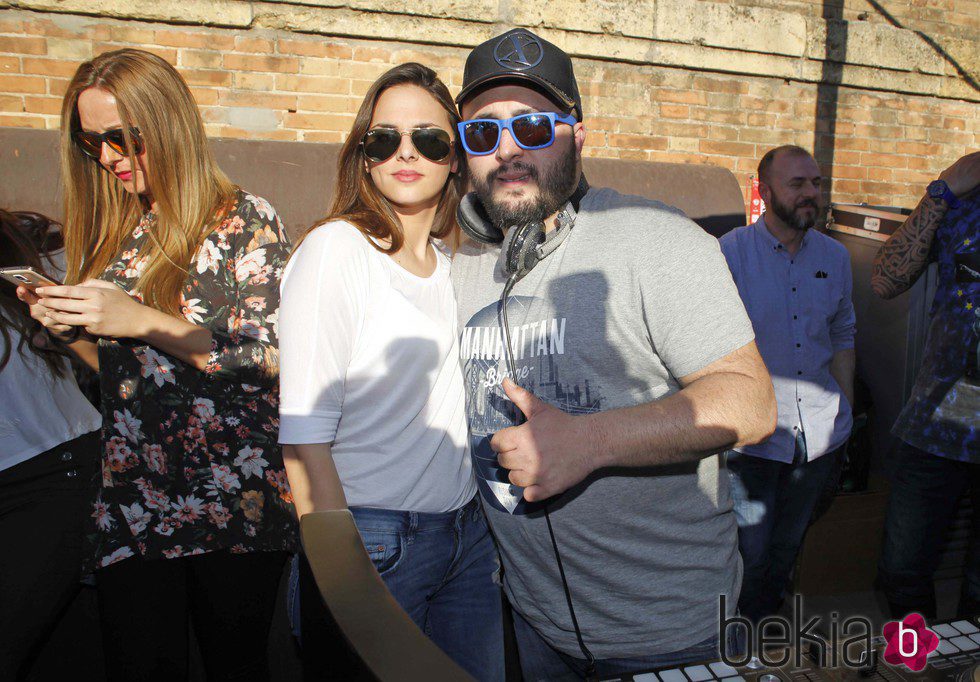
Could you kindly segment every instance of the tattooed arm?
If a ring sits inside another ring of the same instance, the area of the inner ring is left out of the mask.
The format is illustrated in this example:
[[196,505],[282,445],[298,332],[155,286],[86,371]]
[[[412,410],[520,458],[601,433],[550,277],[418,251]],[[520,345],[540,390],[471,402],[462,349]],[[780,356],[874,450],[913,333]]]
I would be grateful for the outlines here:
[[890,299],[906,291],[913,285],[927,265],[931,246],[935,232],[948,208],[947,204],[940,198],[925,196],[901,226],[878,250],[873,265],[871,283],[872,289],[879,297]]
[[[932,242],[936,231],[948,209],[946,202],[940,198],[932,198],[926,195],[919,203],[915,209],[898,230],[879,249],[873,264],[871,285],[874,292],[882,298],[890,299],[908,290],[915,282],[927,266]],[[980,152],[975,152],[961,158],[939,175],[957,197],[963,197],[973,191],[980,183]]]

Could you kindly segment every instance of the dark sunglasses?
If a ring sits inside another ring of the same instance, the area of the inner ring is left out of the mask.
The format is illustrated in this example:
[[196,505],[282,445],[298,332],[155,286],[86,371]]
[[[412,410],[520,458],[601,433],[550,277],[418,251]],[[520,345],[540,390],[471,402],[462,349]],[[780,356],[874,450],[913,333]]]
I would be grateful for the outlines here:
[[[107,145],[115,152],[125,156],[129,154],[126,144],[125,134],[122,128],[108,130],[103,133],[98,133],[79,130],[74,131],[73,138],[75,142],[85,154],[98,160],[101,156],[103,143]],[[143,141],[139,129],[135,127],[130,127],[129,132],[133,147],[133,154],[137,155],[143,152],[144,148]]]
[[556,122],[573,125],[577,122],[574,116],[548,112],[524,114],[507,119],[476,119],[463,121],[458,124],[459,135],[466,152],[471,155],[487,155],[492,153],[498,148],[503,129],[509,130],[513,139],[520,148],[528,150],[541,149],[549,146],[554,143]]
[[360,143],[366,157],[374,162],[382,162],[391,158],[397,151],[401,143],[402,136],[410,135],[412,143],[417,151],[423,156],[433,162],[439,162],[444,160],[450,155],[452,146],[451,138],[448,132],[442,129],[434,127],[426,127],[404,132],[388,128],[377,128],[370,130],[365,134]]

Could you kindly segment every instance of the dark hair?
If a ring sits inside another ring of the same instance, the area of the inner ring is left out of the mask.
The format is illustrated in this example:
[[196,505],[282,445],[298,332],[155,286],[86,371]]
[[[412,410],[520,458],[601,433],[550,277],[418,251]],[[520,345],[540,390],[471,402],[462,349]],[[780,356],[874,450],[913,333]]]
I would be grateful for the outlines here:
[[764,182],[768,184],[768,179],[769,171],[777,155],[781,153],[785,153],[793,155],[799,155],[812,156],[808,150],[796,145],[782,145],[766,152],[758,164],[757,175],[759,181]]
[[[60,249],[63,244],[59,225],[42,214],[26,212],[10,212],[0,209],[0,267],[27,266],[47,275],[41,254]],[[44,332],[44,327],[30,316],[27,306],[15,296],[16,288],[4,280],[0,286],[0,337],[2,344],[0,355],[0,371],[9,361],[13,348],[10,330],[16,331],[21,336],[16,348],[23,357],[28,350],[44,361],[53,376],[63,376],[64,366],[61,360],[67,354],[63,346],[46,335],[47,342],[43,347],[34,343],[35,336]]]
[[[364,135],[370,128],[376,104],[381,94],[389,88],[400,85],[414,85],[424,90],[434,98],[448,114],[453,142],[450,160],[461,157],[456,139],[456,125],[460,119],[452,97],[447,88],[432,69],[418,63],[410,62],[392,68],[378,78],[368,90],[355,117],[354,123],[339,155],[335,197],[329,215],[324,220],[344,220],[355,226],[366,236],[389,241],[387,249],[369,239],[374,247],[385,253],[395,253],[401,248],[404,238],[401,223],[389,204],[364,169],[367,160],[360,143]],[[435,237],[455,242],[458,231],[456,210],[465,187],[465,163],[458,163],[456,172],[450,175],[438,204],[430,234]]]

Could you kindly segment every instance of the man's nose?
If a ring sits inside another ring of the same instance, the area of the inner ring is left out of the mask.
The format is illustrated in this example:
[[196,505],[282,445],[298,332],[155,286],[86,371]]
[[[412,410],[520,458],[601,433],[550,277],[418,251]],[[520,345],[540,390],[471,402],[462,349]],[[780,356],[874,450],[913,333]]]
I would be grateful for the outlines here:
[[512,135],[510,130],[503,129],[500,134],[501,136],[496,153],[497,158],[503,161],[506,161],[522,155],[524,150],[517,144]]

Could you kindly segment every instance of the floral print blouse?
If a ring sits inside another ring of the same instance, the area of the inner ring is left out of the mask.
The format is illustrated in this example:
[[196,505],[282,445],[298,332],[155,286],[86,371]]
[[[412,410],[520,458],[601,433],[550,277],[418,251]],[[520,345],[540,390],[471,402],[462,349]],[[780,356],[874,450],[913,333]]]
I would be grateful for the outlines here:
[[[290,247],[277,215],[268,202],[239,190],[234,205],[200,247],[180,296],[184,318],[212,331],[212,349],[205,372],[136,339],[99,339],[103,453],[97,491],[90,513],[85,570],[94,570],[133,556],[149,559],[181,557],[224,548],[236,553],[295,549],[297,535],[290,492],[278,441],[278,385],[277,330],[280,280]],[[117,284],[140,301],[135,285],[148,259],[143,252],[156,221],[153,213],[146,213],[101,279]]]

